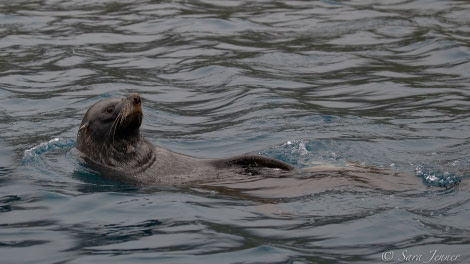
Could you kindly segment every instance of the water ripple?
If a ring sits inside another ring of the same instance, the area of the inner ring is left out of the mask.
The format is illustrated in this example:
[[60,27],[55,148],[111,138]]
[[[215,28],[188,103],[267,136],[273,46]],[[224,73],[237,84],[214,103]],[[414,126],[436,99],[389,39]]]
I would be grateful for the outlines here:
[[[112,262],[206,263],[210,262],[305,263],[338,262],[378,263],[383,252],[423,254],[437,249],[444,254],[460,254],[462,262],[468,261],[469,219],[468,200],[470,105],[470,35],[469,3],[456,0],[333,1],[178,1],[121,0],[115,1],[36,0],[32,1],[0,1],[0,30],[0,159],[8,164],[0,166],[3,186],[0,190],[0,249],[3,261],[44,263],[75,262],[105,263]],[[73,145],[81,118],[90,105],[103,98],[121,97],[131,92],[139,92],[143,97],[144,115],[143,132],[149,140],[174,150],[201,157],[219,157],[247,153],[259,153],[285,160],[299,167],[324,166],[356,166],[387,171],[391,174],[373,173],[366,178],[328,173],[301,178],[243,182],[230,187],[169,190],[117,186],[103,180],[79,164]],[[461,183],[449,189],[438,188],[453,181]]]

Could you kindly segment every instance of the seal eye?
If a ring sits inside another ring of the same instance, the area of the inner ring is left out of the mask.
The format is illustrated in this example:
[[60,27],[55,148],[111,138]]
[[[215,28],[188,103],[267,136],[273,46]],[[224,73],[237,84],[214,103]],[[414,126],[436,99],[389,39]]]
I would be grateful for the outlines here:
[[113,113],[114,111],[114,107],[109,107],[105,109],[105,112],[109,114]]

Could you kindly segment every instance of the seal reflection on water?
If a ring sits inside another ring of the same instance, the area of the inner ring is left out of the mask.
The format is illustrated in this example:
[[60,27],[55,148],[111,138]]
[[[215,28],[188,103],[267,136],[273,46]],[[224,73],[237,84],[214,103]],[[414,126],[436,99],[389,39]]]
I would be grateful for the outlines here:
[[220,159],[201,159],[178,153],[151,144],[140,132],[140,128],[143,117],[141,96],[135,93],[123,99],[105,99],[96,103],[88,109],[81,123],[77,137],[77,149],[82,152],[87,163],[107,178],[129,184],[134,184],[164,186],[171,186],[186,185],[198,182],[203,183],[218,180],[234,179],[253,175],[270,176],[282,174],[294,170],[293,166],[281,161],[258,155],[244,155]]

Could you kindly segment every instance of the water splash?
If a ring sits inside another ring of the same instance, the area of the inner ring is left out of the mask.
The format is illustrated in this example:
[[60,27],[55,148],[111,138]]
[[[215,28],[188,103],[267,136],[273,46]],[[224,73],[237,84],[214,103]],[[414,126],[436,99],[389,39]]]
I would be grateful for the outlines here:
[[25,151],[22,159],[22,163],[25,164],[36,162],[40,159],[43,154],[59,149],[71,148],[72,147],[76,144],[75,140],[70,139],[66,138],[57,138],[57,137],[45,142],[43,142],[38,145],[26,150]]
[[76,144],[75,139],[67,138],[60,138],[56,137],[49,140],[24,151],[22,162],[26,169],[32,169],[28,174],[33,176],[40,184],[50,187],[59,188],[87,193],[92,192],[111,191],[120,190],[118,191],[135,190],[135,188],[119,184],[101,177],[101,176],[86,165],[79,157],[78,150],[73,148]]
[[451,172],[447,171],[442,171],[431,166],[423,164],[416,166],[415,172],[418,177],[422,178],[424,184],[435,187],[451,187],[456,185],[460,183],[463,177],[464,176],[458,176]]
[[289,163],[300,168],[307,167],[311,167],[319,164],[318,163],[322,164],[327,162],[334,163],[338,161],[338,157],[335,152],[330,149],[328,145],[322,142],[318,141],[289,140],[288,140],[287,142],[274,148],[271,148],[262,152],[258,153],[264,155],[278,159]]
[[421,179],[425,185],[433,187],[444,187],[448,188],[459,184],[467,176],[463,176],[462,172],[468,170],[468,164],[457,160],[444,164],[433,166],[425,164],[407,166],[405,163],[394,160],[395,156],[385,156],[380,152],[380,148],[373,149],[373,146],[362,143],[357,145],[349,142],[325,141],[315,141],[289,140],[283,144],[259,153],[268,156],[285,161],[299,168],[312,167],[324,165],[331,165],[339,167],[346,166],[350,163],[359,164],[363,167],[371,166],[380,169],[388,169],[396,171],[410,171],[415,170],[415,175]]

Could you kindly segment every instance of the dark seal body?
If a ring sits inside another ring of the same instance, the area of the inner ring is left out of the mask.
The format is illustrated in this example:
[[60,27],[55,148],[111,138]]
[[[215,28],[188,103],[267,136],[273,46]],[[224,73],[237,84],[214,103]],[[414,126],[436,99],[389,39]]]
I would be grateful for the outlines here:
[[258,155],[243,155],[229,158],[217,159],[201,159],[178,153],[153,145],[141,135],[140,128],[143,117],[141,98],[138,94],[132,94],[122,99],[105,99],[98,102],[89,108],[82,121],[77,137],[77,149],[84,154],[84,158],[89,165],[107,178],[121,182],[130,184],[160,186],[175,186],[188,185],[196,183],[205,183],[213,181],[234,180],[253,175],[269,176],[281,174],[294,170],[294,167],[281,161]]

